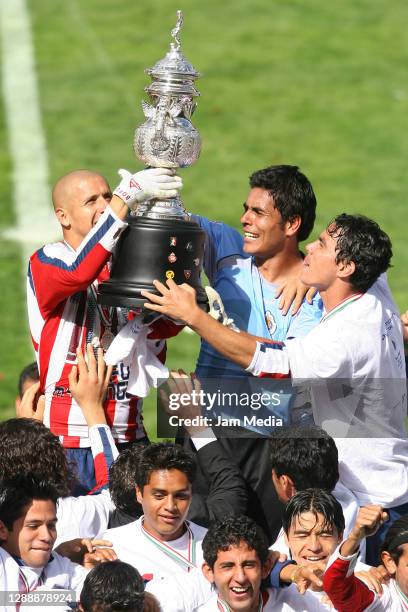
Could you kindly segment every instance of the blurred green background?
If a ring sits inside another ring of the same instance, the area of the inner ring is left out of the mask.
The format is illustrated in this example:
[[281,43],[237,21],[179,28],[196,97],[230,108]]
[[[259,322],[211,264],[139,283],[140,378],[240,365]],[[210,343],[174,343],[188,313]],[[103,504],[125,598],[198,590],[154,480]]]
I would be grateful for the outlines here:
[[[392,238],[395,253],[389,279],[400,309],[408,307],[407,249],[405,239],[408,136],[407,22],[408,6],[407,1],[355,0],[291,0],[285,3],[274,0],[208,0],[204,3],[182,0],[27,0],[34,43],[42,117],[49,158],[50,183],[75,168],[91,168],[106,175],[114,188],[119,168],[139,169],[141,165],[132,152],[133,131],[143,120],[140,103],[149,80],[144,70],[166,54],[178,7],[184,11],[185,24],[182,33],[182,51],[202,75],[196,86],[202,92],[193,122],[202,135],[203,147],[199,163],[183,172],[183,200],[188,209],[237,226],[252,171],[273,163],[298,164],[312,181],[318,200],[318,217],[313,236],[318,233],[332,216],[343,211],[364,213],[376,219]],[[0,418],[12,416],[18,372],[33,358],[27,327],[20,244],[2,239],[0,254],[1,296]],[[0,107],[0,229],[10,228],[15,222],[12,193],[12,164],[7,144],[7,124],[2,103]],[[184,333],[170,343],[168,366],[192,370],[198,348],[197,337]],[[153,397],[147,403],[146,420],[153,434],[155,405]],[[26,213],[29,218],[36,217],[27,192]]]

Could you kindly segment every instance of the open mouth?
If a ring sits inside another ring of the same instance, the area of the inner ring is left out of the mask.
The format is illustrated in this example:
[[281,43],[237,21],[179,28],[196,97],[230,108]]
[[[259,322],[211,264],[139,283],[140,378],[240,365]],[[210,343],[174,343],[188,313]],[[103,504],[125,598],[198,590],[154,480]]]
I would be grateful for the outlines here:
[[250,589],[250,586],[242,587],[234,586],[236,587],[231,587],[230,589],[236,598],[242,598],[246,597],[249,593]]
[[320,556],[315,556],[302,557],[309,563],[325,562],[327,559],[327,555],[318,555]]
[[245,230],[243,234],[245,239],[251,240],[255,240],[260,237],[258,236],[260,235],[250,232],[246,231]]

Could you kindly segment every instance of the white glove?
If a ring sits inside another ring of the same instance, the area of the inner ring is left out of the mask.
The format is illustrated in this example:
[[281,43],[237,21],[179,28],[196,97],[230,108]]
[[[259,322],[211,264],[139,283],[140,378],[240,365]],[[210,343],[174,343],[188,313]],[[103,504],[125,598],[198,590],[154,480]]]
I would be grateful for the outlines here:
[[121,168],[118,172],[123,179],[113,192],[113,194],[119,197],[130,207],[134,204],[154,198],[169,198],[176,197],[178,192],[182,187],[182,181],[180,177],[174,174],[173,170],[166,168],[151,168],[132,174],[128,171]]

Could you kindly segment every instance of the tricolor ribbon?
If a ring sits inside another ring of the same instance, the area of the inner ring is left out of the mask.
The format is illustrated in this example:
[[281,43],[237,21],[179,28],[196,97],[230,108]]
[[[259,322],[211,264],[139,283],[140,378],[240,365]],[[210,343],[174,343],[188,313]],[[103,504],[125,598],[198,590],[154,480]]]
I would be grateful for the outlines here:
[[330,312],[323,316],[321,320],[320,319],[320,324],[326,321],[333,316],[339,312],[343,310],[349,305],[359,299],[364,295],[363,293],[359,293],[351,296],[339,304],[333,309]]
[[196,544],[194,535],[187,521],[185,524],[188,534],[188,557],[186,557],[176,550],[171,547],[169,543],[160,540],[147,531],[144,526],[144,519],[142,516],[141,528],[143,535],[155,546],[172,559],[187,567],[187,571],[189,571],[196,568]]

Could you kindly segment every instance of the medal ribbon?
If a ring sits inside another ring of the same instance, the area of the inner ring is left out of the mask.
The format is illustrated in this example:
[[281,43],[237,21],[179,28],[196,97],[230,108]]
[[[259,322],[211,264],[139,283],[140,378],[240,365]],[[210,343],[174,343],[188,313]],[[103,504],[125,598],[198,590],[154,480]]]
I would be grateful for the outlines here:
[[408,609],[408,599],[406,595],[401,591],[397,583],[395,581],[395,587],[401,601],[401,602],[407,611]]
[[188,557],[186,557],[173,548],[166,542],[160,540],[145,530],[144,525],[144,520],[142,517],[141,529],[144,536],[155,546],[172,559],[187,567],[189,571],[196,568],[196,544],[193,532],[186,521],[185,524],[188,534]]
[[276,335],[274,338],[271,332],[270,327],[268,323],[265,304],[263,288],[262,278],[257,266],[256,265],[255,259],[253,256],[251,263],[251,272],[253,288],[254,298],[255,296],[254,304],[262,304],[263,317],[263,321],[267,335],[273,340],[276,340]]
[[324,315],[320,321],[320,324],[326,321],[334,315],[343,310],[349,305],[359,299],[364,295],[363,293],[359,293],[351,296],[336,306],[335,308],[325,315]]
[[[45,575],[45,569],[42,570],[41,574],[38,579],[33,581],[31,585],[29,583],[26,576],[23,572],[19,566],[19,577],[18,581],[19,589],[19,593],[27,594],[35,590],[44,583]],[[16,605],[16,611],[20,610],[22,602],[18,602]]]

